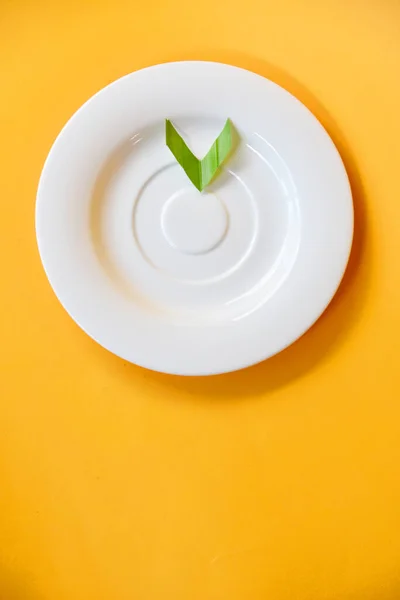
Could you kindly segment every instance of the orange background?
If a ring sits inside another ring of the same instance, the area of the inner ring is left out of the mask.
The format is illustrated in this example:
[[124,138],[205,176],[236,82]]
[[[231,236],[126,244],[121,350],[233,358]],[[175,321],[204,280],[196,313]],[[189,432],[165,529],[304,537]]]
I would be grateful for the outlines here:
[[[1,277],[0,290],[0,598],[6,600],[346,600],[399,599],[400,593],[400,15],[399,0],[252,0],[234,4],[229,0],[189,2],[185,0],[0,0],[0,135],[1,205],[0,234]],[[243,372],[207,379],[186,379],[153,374],[115,358],[86,337],[61,308],[47,283],[36,249],[34,226],[35,193],[42,165],[55,136],[74,111],[97,90],[123,74],[154,63],[179,59],[209,59],[233,63],[269,77],[294,93],[322,120],[340,149],[351,179],[356,211],[356,237],[350,266],[340,291],[325,315],[299,342],[272,360]]]

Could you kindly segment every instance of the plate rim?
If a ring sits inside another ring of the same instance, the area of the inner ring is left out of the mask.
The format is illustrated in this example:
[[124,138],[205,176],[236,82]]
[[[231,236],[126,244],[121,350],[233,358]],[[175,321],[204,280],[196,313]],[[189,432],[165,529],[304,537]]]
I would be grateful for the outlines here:
[[[339,288],[347,268],[351,253],[354,230],[354,210],[351,187],[347,171],[342,158],[335,144],[323,125],[315,115],[293,94],[273,81],[255,72],[226,63],[215,61],[194,61],[174,61],[151,65],[124,75],[99,90],[84,103],[68,120],[62,128],[52,145],[43,166],[39,181],[35,211],[35,224],[37,245],[43,267],[52,289],[60,303],[69,315],[85,333],[105,349],[124,360],[153,371],[181,375],[193,376],[216,375],[240,370],[261,362],[282,351],[303,336],[318,320],[325,311]],[[41,200],[45,178],[53,151],[57,143],[76,115],[85,109],[101,95],[111,88],[120,85],[123,80],[129,79],[142,72],[155,72],[160,69],[166,69],[177,66],[185,66],[189,67],[195,65],[222,67],[251,75],[278,88],[306,110],[310,117],[319,124],[331,146],[339,158],[343,169],[344,178],[348,185],[351,225],[348,235],[347,254],[343,260],[340,276],[336,281],[333,292],[319,308],[312,320],[306,322],[300,332],[276,348],[274,352],[267,352],[256,360],[240,360],[238,364],[215,369],[171,369],[165,370],[158,366],[131,360],[115,349],[108,346],[89,330],[67,305],[58,290],[53,284],[53,278],[44,255],[39,224],[40,220]]]

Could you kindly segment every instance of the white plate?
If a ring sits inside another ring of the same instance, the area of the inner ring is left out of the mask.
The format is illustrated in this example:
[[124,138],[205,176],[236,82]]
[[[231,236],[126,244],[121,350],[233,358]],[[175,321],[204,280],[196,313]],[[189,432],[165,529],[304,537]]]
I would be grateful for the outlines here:
[[[58,298],[73,319],[98,343],[126,360],[154,370],[185,375],[215,374],[243,368],[277,353],[301,336],[323,312],[339,285],[348,260],[353,232],[353,207],[348,179],[338,152],[321,124],[298,100],[276,84],[248,71],[218,63],[184,62],[154,66],[125,76],[96,94],[68,122],[54,144],[42,172],[37,199],[36,224],[39,249],[46,273]],[[239,145],[209,188],[200,195],[165,145],[164,118],[170,118],[196,154],[203,157],[229,117],[239,135]]]

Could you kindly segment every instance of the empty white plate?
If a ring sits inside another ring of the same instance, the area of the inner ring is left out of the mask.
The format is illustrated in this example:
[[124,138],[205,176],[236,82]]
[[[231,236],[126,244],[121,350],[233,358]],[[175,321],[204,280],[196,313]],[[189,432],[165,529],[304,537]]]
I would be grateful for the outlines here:
[[[46,273],[58,298],[73,319],[98,343],[126,360],[154,370],[185,375],[215,374],[239,369],[270,357],[300,337],[323,312],[339,285],[349,257],[353,231],[353,207],[348,179],[338,152],[321,124],[298,100],[273,82],[241,69],[217,63],[185,62],[154,66],[125,76],[96,94],[68,122],[53,145],[43,170],[38,191],[36,221],[39,250]],[[202,194],[196,190],[165,144],[165,118],[170,118],[193,151],[202,158],[229,117],[237,131],[238,145],[210,186]]]

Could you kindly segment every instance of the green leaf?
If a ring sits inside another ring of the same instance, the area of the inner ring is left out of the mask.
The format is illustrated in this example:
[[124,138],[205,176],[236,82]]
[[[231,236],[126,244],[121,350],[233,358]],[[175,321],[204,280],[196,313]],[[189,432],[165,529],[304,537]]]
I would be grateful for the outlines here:
[[205,156],[201,160],[196,157],[176,130],[171,121],[166,118],[166,143],[168,147],[189,178],[198,190],[202,191],[211,181],[215,175],[218,169],[226,159],[232,148],[232,129],[230,119],[227,120],[221,132]]

